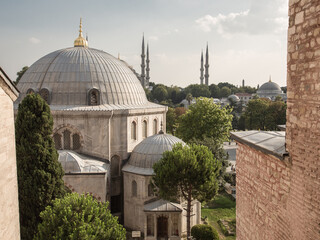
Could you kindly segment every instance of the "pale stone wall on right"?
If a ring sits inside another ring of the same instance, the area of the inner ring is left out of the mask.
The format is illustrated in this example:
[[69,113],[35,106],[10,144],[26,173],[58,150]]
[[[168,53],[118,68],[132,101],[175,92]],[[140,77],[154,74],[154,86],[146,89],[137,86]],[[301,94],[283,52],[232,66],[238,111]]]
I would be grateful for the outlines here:
[[288,53],[287,66],[287,89],[288,94],[287,107],[286,140],[286,147],[292,162],[291,173],[291,184],[290,199],[287,208],[290,220],[292,235],[292,239],[320,239],[320,119],[320,16],[320,0],[290,0],[289,5]]

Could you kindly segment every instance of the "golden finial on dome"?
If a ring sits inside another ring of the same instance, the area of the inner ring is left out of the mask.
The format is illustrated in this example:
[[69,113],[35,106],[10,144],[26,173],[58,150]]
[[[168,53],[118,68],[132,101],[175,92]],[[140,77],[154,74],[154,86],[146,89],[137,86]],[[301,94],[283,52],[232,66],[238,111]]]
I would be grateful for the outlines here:
[[271,80],[271,75],[269,75],[269,82],[273,82]]
[[82,18],[80,18],[79,34],[78,38],[74,41],[74,47],[88,47],[88,43],[84,37],[82,35]]

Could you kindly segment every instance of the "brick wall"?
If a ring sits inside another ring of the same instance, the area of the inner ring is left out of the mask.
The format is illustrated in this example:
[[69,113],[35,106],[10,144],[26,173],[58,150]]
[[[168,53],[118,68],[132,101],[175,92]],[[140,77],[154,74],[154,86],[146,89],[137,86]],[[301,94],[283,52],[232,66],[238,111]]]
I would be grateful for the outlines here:
[[237,239],[268,239],[281,240],[320,239],[320,119],[320,0],[289,0],[289,9],[288,50],[288,75],[287,79],[288,95],[287,125],[286,132],[286,147],[290,157],[288,163],[270,155],[265,154],[240,143],[237,154]]

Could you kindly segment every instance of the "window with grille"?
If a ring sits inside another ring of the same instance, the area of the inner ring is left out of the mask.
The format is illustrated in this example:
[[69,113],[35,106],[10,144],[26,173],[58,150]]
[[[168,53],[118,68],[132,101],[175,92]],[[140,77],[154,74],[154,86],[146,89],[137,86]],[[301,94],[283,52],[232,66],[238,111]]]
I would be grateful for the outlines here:
[[96,89],[91,89],[89,92],[88,100],[89,98],[88,105],[89,105],[93,106],[101,104],[100,103],[100,94],[98,90]]
[[76,150],[80,149],[81,145],[80,141],[80,137],[79,134],[75,133],[75,135],[74,133],[72,137],[73,143],[73,149]]
[[71,148],[71,142],[70,137],[71,133],[70,131],[66,129],[63,133],[64,147],[64,149],[70,150]]
[[58,150],[62,149],[61,139],[61,135],[57,133],[56,132],[53,136],[53,139],[55,144],[55,148]]
[[49,104],[50,104],[50,94],[48,89],[44,88],[42,89],[41,89],[39,93],[42,98]]

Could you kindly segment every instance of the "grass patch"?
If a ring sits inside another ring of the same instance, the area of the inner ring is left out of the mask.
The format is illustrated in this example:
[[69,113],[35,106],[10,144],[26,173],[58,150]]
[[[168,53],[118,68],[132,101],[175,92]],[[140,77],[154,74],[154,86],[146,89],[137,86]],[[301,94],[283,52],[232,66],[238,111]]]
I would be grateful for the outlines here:
[[202,217],[207,217],[207,222],[211,225],[216,229],[217,229],[220,234],[221,239],[229,240],[233,240],[237,238],[234,236],[225,236],[218,222],[220,218],[221,219],[226,219],[231,223],[231,227],[235,227],[236,211],[236,204],[234,200],[228,195],[224,193],[220,193],[222,194],[217,195],[213,201],[207,203],[202,209]]

